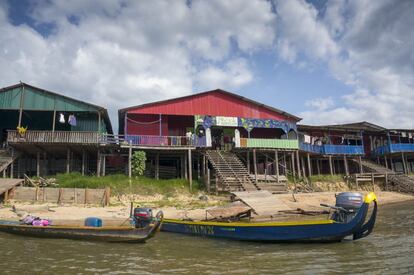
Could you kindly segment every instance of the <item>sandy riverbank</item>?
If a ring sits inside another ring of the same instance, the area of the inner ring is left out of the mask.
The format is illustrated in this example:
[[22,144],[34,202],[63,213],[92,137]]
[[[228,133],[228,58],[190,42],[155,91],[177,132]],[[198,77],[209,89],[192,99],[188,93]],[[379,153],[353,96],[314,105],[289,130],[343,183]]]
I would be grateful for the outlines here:
[[[13,220],[17,220],[29,213],[36,216],[53,220],[55,224],[82,224],[84,218],[93,216],[102,218],[106,224],[120,224],[128,218],[130,209],[129,204],[125,203],[121,205],[106,207],[85,206],[81,205],[77,206],[71,205],[63,206],[59,206],[52,204],[38,204],[34,205],[30,204],[15,203],[11,202],[9,206],[4,206],[0,208],[0,219]],[[198,196],[190,198],[182,198],[176,202],[181,206],[179,207],[154,207],[156,210],[162,209],[166,218],[183,218],[187,217],[195,219],[203,219],[205,216],[205,210],[217,205],[217,198],[211,197],[209,202],[197,206]],[[278,199],[292,209],[300,208],[307,210],[321,210],[319,203],[334,204],[335,199],[334,192],[317,192],[313,193],[307,193],[295,194],[294,198],[291,194],[283,194],[277,195]],[[393,203],[397,203],[407,201],[414,201],[414,196],[412,195],[391,192],[377,191],[376,193],[380,206]],[[148,205],[154,205],[154,200],[148,196]],[[145,203],[145,197],[141,197],[141,205]],[[226,199],[221,196],[221,200]],[[184,206],[188,203],[188,207]]]

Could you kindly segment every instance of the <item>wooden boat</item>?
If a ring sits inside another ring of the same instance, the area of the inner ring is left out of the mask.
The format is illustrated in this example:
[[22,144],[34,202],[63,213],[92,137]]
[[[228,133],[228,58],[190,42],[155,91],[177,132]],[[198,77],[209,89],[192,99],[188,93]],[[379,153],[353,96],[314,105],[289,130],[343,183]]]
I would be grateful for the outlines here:
[[129,226],[107,226],[102,227],[80,226],[43,226],[23,225],[18,222],[6,221],[0,221],[0,231],[8,233],[26,236],[48,238],[53,238],[76,239],[92,241],[118,242],[135,243],[144,242],[154,236],[159,230],[163,221],[163,216],[161,210],[154,219],[146,227],[140,228]]
[[[354,240],[368,236],[372,231],[375,223],[377,211],[377,200],[374,193],[369,193],[363,200],[362,206],[359,209],[348,222],[342,222],[333,219],[319,220],[313,220],[290,222],[230,222],[196,221],[165,219],[163,224],[162,231],[188,234],[200,236],[205,236],[247,241],[270,242],[321,242],[340,241],[349,236]],[[368,221],[366,218],[369,211],[369,207],[372,202],[374,206]]]

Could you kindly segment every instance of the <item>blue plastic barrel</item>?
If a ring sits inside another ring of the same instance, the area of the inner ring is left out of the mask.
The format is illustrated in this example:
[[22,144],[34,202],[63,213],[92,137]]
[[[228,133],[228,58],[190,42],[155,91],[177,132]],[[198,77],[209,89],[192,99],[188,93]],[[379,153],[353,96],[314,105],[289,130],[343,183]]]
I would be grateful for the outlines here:
[[85,226],[94,227],[102,227],[102,219],[95,217],[89,217],[85,219]]

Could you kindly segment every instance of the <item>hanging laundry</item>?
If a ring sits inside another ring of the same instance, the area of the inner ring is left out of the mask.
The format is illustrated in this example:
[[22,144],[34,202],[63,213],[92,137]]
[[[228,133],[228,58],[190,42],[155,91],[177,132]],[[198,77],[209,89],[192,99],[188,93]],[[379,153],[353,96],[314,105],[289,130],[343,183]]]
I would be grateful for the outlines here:
[[65,118],[63,113],[60,113],[59,116],[59,122],[61,123],[65,123]]
[[73,115],[69,115],[68,122],[71,126],[75,126],[77,125],[77,121],[75,115],[71,114]]
[[311,136],[307,135],[304,135],[304,143],[306,143],[310,144],[311,142]]

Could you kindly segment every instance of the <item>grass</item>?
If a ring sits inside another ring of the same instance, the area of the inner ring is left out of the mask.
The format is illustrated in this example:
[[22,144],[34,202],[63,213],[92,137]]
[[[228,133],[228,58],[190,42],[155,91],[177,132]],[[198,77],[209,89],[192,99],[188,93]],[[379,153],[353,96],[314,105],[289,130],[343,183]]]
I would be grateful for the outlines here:
[[314,182],[329,182],[333,183],[340,182],[344,182],[344,178],[343,175],[339,174],[335,174],[337,175],[315,175],[311,176],[311,181]]
[[[93,189],[111,187],[111,194],[126,194],[133,193],[143,195],[150,195],[161,194],[167,197],[171,197],[180,194],[190,194],[189,187],[189,181],[181,179],[157,180],[145,177],[135,177],[130,179],[125,175],[122,174],[110,175],[104,177],[88,176],[83,176],[79,173],[70,173],[68,174],[57,174],[56,177],[58,186],[64,188],[89,188]],[[193,181],[192,193],[198,192],[200,185],[197,181]]]

